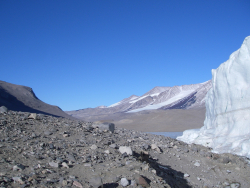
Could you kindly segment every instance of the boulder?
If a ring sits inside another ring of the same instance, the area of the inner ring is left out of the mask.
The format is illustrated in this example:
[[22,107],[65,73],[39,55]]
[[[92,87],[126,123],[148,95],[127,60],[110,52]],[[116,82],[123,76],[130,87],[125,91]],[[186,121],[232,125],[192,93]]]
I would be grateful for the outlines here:
[[36,121],[37,117],[37,114],[35,113],[31,113],[28,118],[29,119],[35,119]]
[[120,145],[119,150],[121,154],[127,153],[127,155],[132,155],[133,153],[131,148],[127,146],[121,146]]
[[7,113],[8,111],[8,110],[5,106],[1,106],[0,109],[0,113]]
[[97,128],[97,126],[100,130],[107,131],[112,131],[110,132],[114,133],[115,127],[116,126],[112,123],[104,122],[103,123],[98,121],[99,122],[94,122],[92,126],[95,128]]

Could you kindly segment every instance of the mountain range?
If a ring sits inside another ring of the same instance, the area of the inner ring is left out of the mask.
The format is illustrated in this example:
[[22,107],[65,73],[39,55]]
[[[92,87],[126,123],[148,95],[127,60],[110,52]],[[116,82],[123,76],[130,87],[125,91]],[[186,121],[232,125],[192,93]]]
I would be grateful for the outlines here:
[[184,109],[205,108],[205,97],[208,91],[211,87],[211,82],[210,80],[203,83],[187,85],[178,86],[170,87],[155,87],[141,96],[133,95],[118,102],[109,106],[99,106],[95,108],[88,108],[79,110],[69,111],[65,112],[72,116],[80,119],[97,120],[95,117],[99,117],[105,115],[110,115],[120,113],[134,113],[143,111],[147,110],[161,110],[180,109]]
[[205,98],[206,94],[211,87],[211,80],[203,83],[170,87],[155,87],[141,96],[132,95],[110,106],[99,106],[95,108],[89,108],[78,110],[64,112],[59,107],[45,103],[38,98],[30,87],[13,84],[4,81],[0,81],[0,106],[5,106],[9,109],[15,111],[21,111],[35,113],[42,113],[44,114],[73,119],[80,119],[86,121],[106,121],[114,123],[116,126],[141,131],[149,132],[156,131],[160,132],[169,131],[182,131],[193,128],[200,128],[203,124],[205,117]]

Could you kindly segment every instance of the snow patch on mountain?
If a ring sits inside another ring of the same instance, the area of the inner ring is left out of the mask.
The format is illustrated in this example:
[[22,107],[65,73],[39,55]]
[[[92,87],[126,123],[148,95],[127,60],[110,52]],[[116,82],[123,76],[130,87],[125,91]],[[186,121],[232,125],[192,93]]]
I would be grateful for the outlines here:
[[143,99],[147,97],[148,96],[150,95],[145,95],[147,96],[140,97],[132,101],[129,101],[129,103],[134,103]]
[[194,90],[189,90],[187,91],[182,91],[168,100],[160,103],[156,104],[149,105],[145,107],[136,109],[134,110],[128,111],[128,113],[137,112],[145,110],[149,110],[158,109],[164,106],[168,105],[181,99],[185,97],[194,92]]
[[233,153],[250,158],[250,128],[249,124],[250,120],[250,46],[250,35],[244,41],[240,49],[231,54],[228,60],[219,66],[216,70],[212,70],[212,89],[206,94],[206,117],[204,125],[201,129],[191,130],[184,131],[183,135],[176,138],[188,143],[194,143],[212,147],[214,152],[219,153]]
[[129,100],[134,100],[138,98],[138,96],[134,96]]
[[107,107],[111,108],[109,107],[114,107],[122,103],[120,102],[118,102],[109,106]]

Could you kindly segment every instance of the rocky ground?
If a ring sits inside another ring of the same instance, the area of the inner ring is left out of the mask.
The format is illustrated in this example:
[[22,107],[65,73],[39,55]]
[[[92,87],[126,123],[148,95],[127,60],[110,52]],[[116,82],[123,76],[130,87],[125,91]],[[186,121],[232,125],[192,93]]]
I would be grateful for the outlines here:
[[134,187],[150,187],[154,188],[161,187],[178,187],[182,188],[189,187],[229,187],[234,188],[239,187],[250,188],[250,167],[246,158],[228,154],[214,154],[207,148],[197,145],[189,145],[177,140],[166,137],[143,133],[135,131],[118,128],[114,128],[112,124],[92,123],[53,117],[47,115],[10,111],[2,107],[0,110],[0,187],[49,187],[53,188],[62,187],[92,187],[96,188],[101,187],[105,188]]

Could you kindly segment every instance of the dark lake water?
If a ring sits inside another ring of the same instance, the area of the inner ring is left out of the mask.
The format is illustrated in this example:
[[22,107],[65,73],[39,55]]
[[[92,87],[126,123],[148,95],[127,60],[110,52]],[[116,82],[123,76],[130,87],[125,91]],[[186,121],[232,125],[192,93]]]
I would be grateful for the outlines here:
[[182,136],[183,132],[149,132],[147,133],[158,135],[162,135],[168,137],[170,137],[175,139],[177,138],[175,137]]

